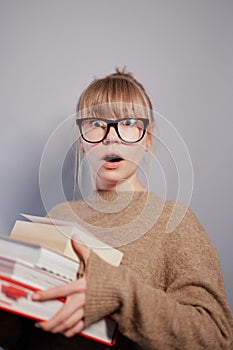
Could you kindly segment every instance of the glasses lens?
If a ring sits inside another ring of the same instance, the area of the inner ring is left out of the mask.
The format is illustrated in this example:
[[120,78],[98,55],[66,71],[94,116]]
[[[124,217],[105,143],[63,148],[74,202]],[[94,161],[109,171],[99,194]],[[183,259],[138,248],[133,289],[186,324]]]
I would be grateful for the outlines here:
[[93,142],[97,142],[101,141],[104,137],[106,132],[107,124],[105,121],[94,118],[93,119],[83,120],[82,121],[82,133],[84,138],[88,141]]
[[142,120],[134,118],[128,118],[126,119],[118,122],[118,130],[121,137],[124,141],[129,142],[136,142],[142,137],[144,130],[144,124]]

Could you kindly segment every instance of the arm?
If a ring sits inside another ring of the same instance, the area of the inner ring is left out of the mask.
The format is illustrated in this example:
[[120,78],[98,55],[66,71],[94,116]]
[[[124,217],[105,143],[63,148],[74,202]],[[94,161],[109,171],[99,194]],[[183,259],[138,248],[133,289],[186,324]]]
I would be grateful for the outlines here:
[[132,272],[122,265],[118,268],[111,266],[103,261],[92,252],[90,256],[87,275],[87,291],[85,311],[85,326],[109,314],[119,325],[120,332],[147,350],[160,349],[180,349],[185,350],[212,349],[227,349],[232,338],[232,331],[233,327],[232,314],[226,302],[221,274],[216,254],[206,234],[190,210],[189,210],[185,218],[174,232],[166,235],[166,287],[164,291],[145,284]]

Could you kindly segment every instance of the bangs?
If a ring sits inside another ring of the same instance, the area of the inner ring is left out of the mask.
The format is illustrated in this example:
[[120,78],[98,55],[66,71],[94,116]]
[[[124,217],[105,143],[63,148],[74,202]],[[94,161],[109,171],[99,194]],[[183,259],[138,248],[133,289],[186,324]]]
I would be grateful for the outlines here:
[[144,91],[136,84],[132,81],[124,78],[108,77],[110,78],[100,79],[95,81],[82,93],[77,106],[78,117],[94,117],[111,118],[115,119],[134,116],[146,118],[152,121],[153,119],[152,107],[150,102]]
[[117,119],[134,117],[143,118],[149,119],[151,122],[151,110],[143,106],[134,104],[133,103],[115,102],[107,103],[106,103],[87,107],[83,109],[78,111],[78,118],[86,118],[90,117],[110,119]]

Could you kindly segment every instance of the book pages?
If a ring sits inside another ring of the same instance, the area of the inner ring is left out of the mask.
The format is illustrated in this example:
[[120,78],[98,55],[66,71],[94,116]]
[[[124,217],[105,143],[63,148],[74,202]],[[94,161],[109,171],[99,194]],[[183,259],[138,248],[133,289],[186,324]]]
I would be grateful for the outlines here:
[[29,215],[25,214],[21,214],[32,222],[21,221],[17,220],[11,234],[13,238],[38,244],[54,250],[64,255],[77,261],[79,260],[72,247],[70,239],[74,236],[78,236],[78,241],[82,242],[95,252],[98,256],[110,264],[118,267],[123,257],[123,253],[116,249],[104,243],[72,222],[57,220],[48,218]]

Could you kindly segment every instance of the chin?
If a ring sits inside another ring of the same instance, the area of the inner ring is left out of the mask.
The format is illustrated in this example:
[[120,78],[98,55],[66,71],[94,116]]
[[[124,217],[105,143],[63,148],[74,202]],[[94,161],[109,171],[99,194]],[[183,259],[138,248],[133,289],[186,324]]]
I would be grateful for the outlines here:
[[101,189],[108,189],[112,190],[120,187],[124,188],[126,190],[132,190],[132,174],[120,174],[114,171],[110,171],[106,174],[105,172],[104,174],[101,172],[99,173],[97,179],[97,183],[101,186],[98,186],[100,190]]

